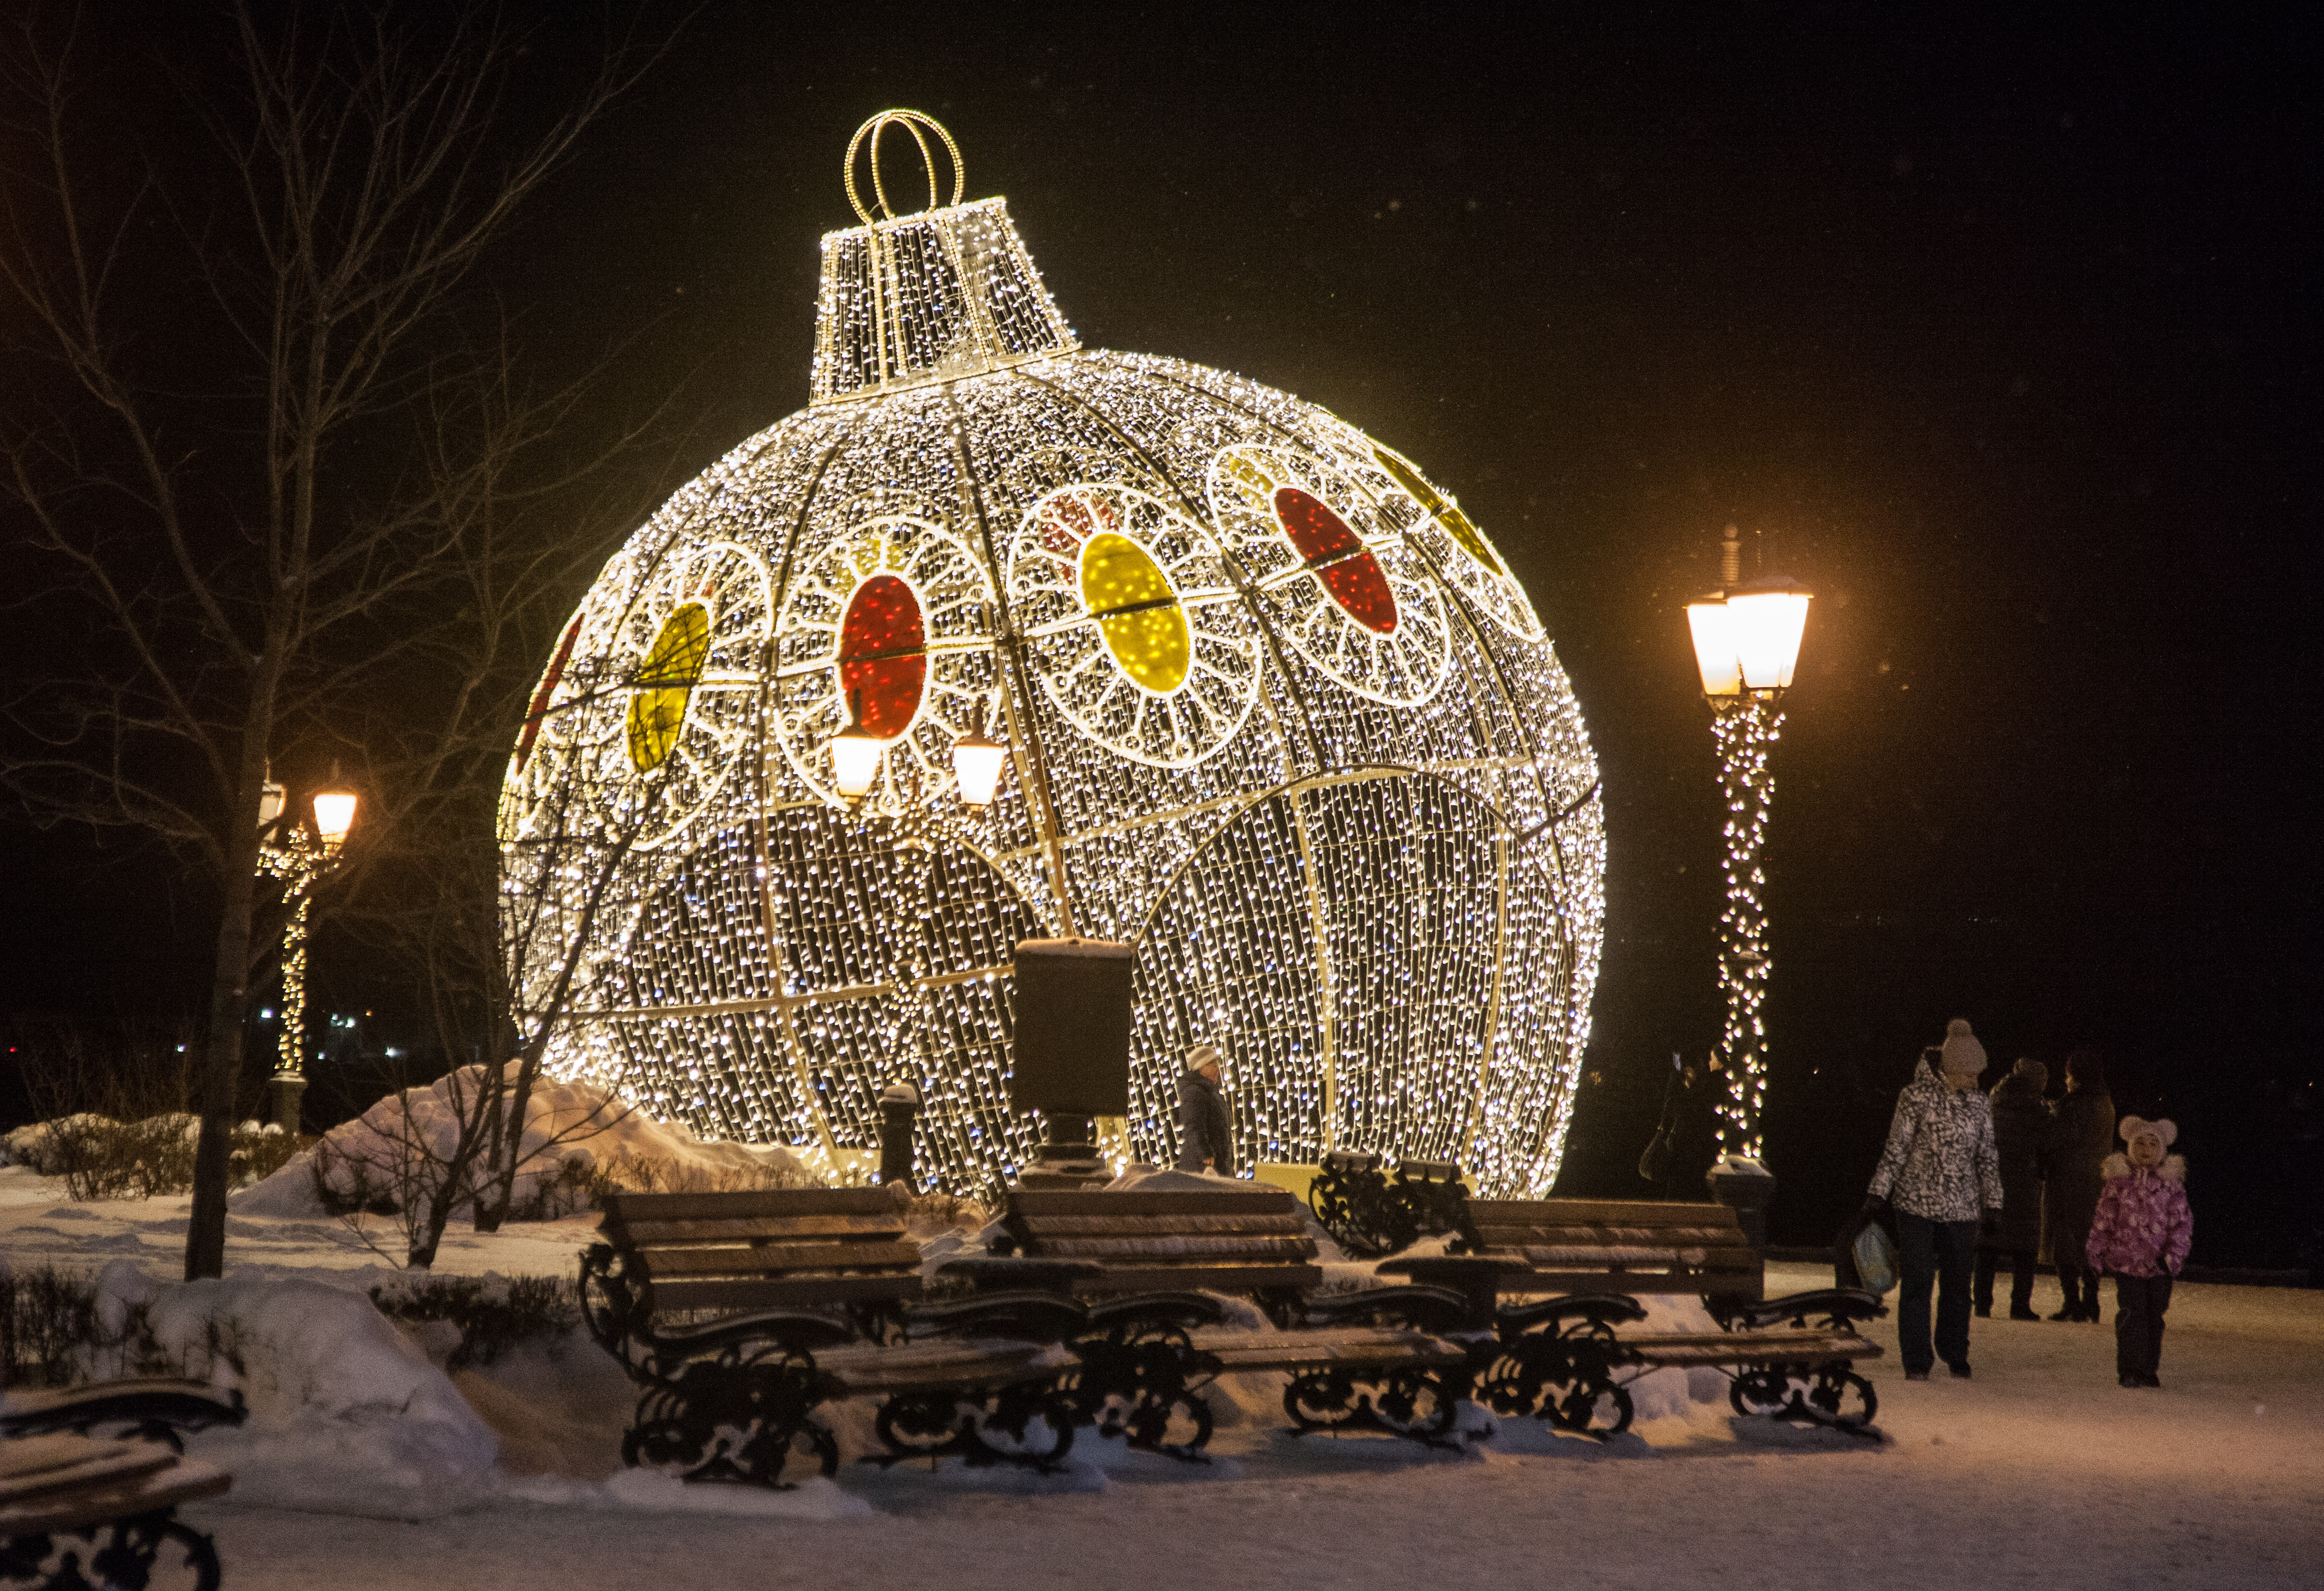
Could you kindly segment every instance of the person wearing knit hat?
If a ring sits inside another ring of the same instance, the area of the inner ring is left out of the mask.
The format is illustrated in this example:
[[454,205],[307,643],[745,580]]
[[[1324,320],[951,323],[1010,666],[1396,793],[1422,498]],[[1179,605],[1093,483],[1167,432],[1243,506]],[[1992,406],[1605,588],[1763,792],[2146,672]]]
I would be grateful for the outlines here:
[[2182,1268],[2191,1245],[2192,1212],[2184,1188],[2184,1159],[2168,1152],[2179,1133],[2174,1123],[2125,1115],[2118,1127],[2128,1152],[2109,1156],[2103,1168],[2106,1182],[2088,1240],[2086,1256],[2093,1272],[2114,1274],[2117,1284],[2117,1375],[2124,1387],[2158,1387],[2159,1354],[2173,1280]]
[[1231,1117],[1221,1089],[1222,1058],[1216,1047],[1205,1041],[1190,1048],[1185,1056],[1186,1068],[1179,1080],[1181,1146],[1175,1168],[1178,1170],[1231,1175],[1234,1168]]
[[[1943,1357],[1954,1377],[1968,1378],[1972,1271],[1981,1214],[2001,1212],[2005,1203],[1990,1101],[1974,1087],[1987,1058],[1966,1020],[1954,1019],[1942,1043],[1925,1049],[1913,1078],[1899,1096],[1886,1147],[1868,1189],[1868,1215],[1892,1204],[1896,1216],[1901,1276],[1897,1317],[1900,1353],[1908,1380],[1926,1381],[1935,1358]],[[1932,1289],[1938,1295],[1932,1332],[1931,1304]]]

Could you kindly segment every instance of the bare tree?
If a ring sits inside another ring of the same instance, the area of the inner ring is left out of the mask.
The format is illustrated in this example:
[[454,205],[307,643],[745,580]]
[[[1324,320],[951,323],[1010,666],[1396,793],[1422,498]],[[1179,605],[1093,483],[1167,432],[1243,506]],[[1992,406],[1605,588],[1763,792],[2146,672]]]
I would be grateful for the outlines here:
[[[204,1051],[189,1278],[222,1268],[228,1136],[252,962],[259,797],[272,752],[402,670],[418,669],[455,617],[438,599],[497,560],[476,548],[486,503],[557,408],[512,396],[504,347],[474,347],[462,318],[486,249],[650,57],[617,42],[560,116],[512,138],[502,97],[524,40],[490,15],[393,16],[352,7],[263,24],[246,3],[227,11],[222,71],[200,59],[169,63],[183,104],[208,139],[200,162],[176,147],[125,151],[106,109],[79,96],[93,76],[77,20],[20,22],[0,69],[13,121],[0,134],[0,282],[16,301],[14,398],[0,415],[0,482],[29,546],[50,560],[103,638],[88,660],[50,670],[8,700],[0,779],[34,820],[158,836],[208,881],[220,905]],[[445,405],[458,392],[486,412],[498,395],[509,423],[463,435]],[[443,767],[415,772],[408,789],[438,792],[464,782]],[[453,717],[488,710],[483,699],[450,703]]]

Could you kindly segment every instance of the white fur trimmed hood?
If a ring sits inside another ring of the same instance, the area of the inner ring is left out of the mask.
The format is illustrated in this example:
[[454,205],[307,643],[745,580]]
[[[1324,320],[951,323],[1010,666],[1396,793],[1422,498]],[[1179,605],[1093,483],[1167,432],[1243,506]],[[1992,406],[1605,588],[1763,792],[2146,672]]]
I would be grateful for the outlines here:
[[[2184,1182],[2186,1165],[2183,1156],[2173,1153],[2166,1156],[2155,1173],[2162,1179],[2172,1182]],[[2110,1155],[2102,1162],[2101,1170],[2104,1178],[2111,1179],[2127,1176],[2133,1169],[2126,1155],[2121,1152]]]

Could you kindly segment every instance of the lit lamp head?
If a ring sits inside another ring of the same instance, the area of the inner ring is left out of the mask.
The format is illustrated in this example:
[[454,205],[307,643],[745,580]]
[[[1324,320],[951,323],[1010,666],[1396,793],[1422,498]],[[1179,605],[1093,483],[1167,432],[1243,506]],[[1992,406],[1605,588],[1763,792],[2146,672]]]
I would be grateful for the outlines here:
[[270,773],[262,785],[258,813],[258,828],[263,830],[269,828],[280,819],[286,807],[286,793],[284,785],[272,778]]
[[1687,613],[1704,695],[1716,698],[1785,690],[1792,686],[1812,596],[1786,577],[1766,578],[1688,605]]
[[977,702],[970,732],[956,740],[953,749],[954,766],[962,799],[969,807],[982,810],[992,802],[1006,764],[1008,745],[987,735],[984,727],[984,704],[981,698]]
[[354,790],[340,783],[335,775],[332,782],[315,793],[313,806],[318,835],[326,849],[335,851],[343,844],[351,828],[358,803],[358,795]]
[[839,792],[851,802],[860,800],[869,791],[875,779],[888,742],[875,735],[861,723],[860,693],[851,692],[849,699],[850,722],[828,742],[834,765],[835,782]]

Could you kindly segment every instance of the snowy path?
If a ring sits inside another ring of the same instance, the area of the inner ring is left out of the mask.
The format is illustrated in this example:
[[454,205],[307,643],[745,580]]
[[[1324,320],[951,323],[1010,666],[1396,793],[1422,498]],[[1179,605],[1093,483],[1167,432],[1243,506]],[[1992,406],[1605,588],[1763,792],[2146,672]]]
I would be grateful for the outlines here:
[[[218,1503],[192,1512],[217,1538],[235,1588],[488,1585],[509,1591],[671,1583],[766,1586],[2284,1586],[2324,1585],[2324,1293],[2189,1286],[2173,1305],[2162,1392],[2128,1392],[2113,1383],[2110,1328],[2001,1321],[1976,1323],[1974,1381],[1905,1384],[1891,1358],[1876,1371],[1887,1446],[1715,1415],[1667,1422],[1618,1448],[1513,1432],[1507,1444],[1542,1449],[1446,1459],[1381,1441],[1300,1442],[1254,1430],[1222,1432],[1219,1446],[1241,1457],[1208,1473],[1138,1457],[1065,1478],[1037,1495],[1018,1477],[844,1473],[841,1486],[877,1512],[833,1521],[613,1513],[506,1501],[418,1524],[302,1514]],[[1771,1267],[1770,1289],[1829,1281],[1805,1267]]]

